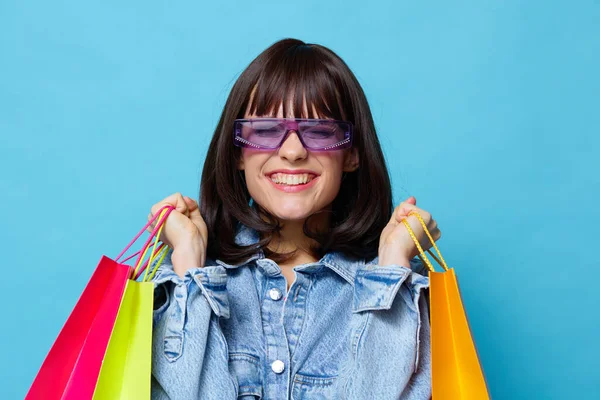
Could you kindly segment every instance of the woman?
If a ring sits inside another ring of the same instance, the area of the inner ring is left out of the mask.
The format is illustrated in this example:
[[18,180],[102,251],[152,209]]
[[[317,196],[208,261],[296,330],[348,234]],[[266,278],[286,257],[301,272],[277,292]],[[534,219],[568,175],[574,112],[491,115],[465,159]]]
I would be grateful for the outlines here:
[[[335,53],[322,46],[288,38],[272,45],[252,61],[233,86],[212,139],[203,169],[199,203],[177,192],[151,207],[150,219],[166,203],[175,207],[165,224],[161,238],[171,249],[156,275],[153,352],[153,399],[430,399],[431,380],[428,309],[424,292],[429,283],[416,256],[418,251],[401,221],[414,209],[422,215],[435,241],[442,236],[430,214],[417,207],[413,196],[393,209],[389,176],[366,97],[353,73]],[[432,247],[417,220],[413,215],[408,219],[424,249]]]

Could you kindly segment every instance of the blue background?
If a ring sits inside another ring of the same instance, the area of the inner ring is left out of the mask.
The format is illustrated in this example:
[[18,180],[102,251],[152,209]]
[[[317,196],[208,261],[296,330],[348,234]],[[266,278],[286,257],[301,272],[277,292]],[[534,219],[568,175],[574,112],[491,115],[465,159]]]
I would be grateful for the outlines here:
[[388,1],[371,3],[351,1],[257,2],[128,1],[71,2],[13,1],[0,2],[0,192],[3,307],[0,334],[0,398],[22,398],[102,254],[115,257],[144,224],[151,205],[175,191],[197,197],[199,177],[209,141],[233,81],[254,57],[278,39],[292,37],[329,46],[349,64],[366,91],[391,170],[396,204],[413,194],[418,206],[432,212],[444,234],[438,244],[449,265],[456,268],[473,332],[494,399],[570,399],[600,396],[599,305],[600,267],[597,256],[599,175],[600,1],[466,1],[444,2]]

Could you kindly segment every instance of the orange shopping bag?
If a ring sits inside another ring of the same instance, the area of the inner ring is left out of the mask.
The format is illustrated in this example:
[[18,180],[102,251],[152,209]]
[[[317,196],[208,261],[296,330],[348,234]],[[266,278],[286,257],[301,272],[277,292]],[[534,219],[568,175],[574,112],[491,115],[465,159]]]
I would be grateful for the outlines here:
[[429,269],[430,289],[430,310],[432,366],[432,395],[434,400],[481,400],[490,399],[487,387],[462,301],[454,269],[448,268],[421,216],[415,210],[408,214],[417,217],[439,256],[439,260],[429,249],[430,254],[443,268],[445,272],[436,272],[433,266],[425,254],[406,218],[402,220],[413,240],[419,250],[421,259]]

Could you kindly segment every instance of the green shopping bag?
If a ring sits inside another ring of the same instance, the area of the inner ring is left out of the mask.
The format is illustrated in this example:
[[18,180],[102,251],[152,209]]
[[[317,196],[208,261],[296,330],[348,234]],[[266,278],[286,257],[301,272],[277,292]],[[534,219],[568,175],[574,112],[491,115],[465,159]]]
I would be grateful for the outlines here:
[[[151,280],[168,251],[168,247],[161,245],[157,254],[155,250],[162,227],[161,226],[156,237],[152,254],[142,269],[138,270],[145,253],[140,258],[131,279],[127,281],[125,291],[102,365],[93,398],[95,400],[150,400],[152,349],[152,329],[154,284]],[[157,257],[159,260],[150,275],[148,267]],[[136,281],[144,270],[146,270],[142,281]]]
[[126,286],[125,292],[102,366],[94,394],[93,399],[98,400],[130,399],[131,400],[141,399],[150,400],[151,354],[152,330],[153,282],[137,282],[129,279]]

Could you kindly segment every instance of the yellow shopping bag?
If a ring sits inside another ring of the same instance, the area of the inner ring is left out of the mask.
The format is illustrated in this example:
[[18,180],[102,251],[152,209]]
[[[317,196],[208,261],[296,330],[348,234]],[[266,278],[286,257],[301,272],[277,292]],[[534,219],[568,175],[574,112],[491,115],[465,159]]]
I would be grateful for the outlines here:
[[[150,281],[168,251],[169,247],[165,246],[155,255],[156,245],[162,229],[162,225],[156,236],[154,247],[147,266],[150,266],[155,259],[159,259],[150,275],[147,267],[142,281],[135,281],[136,277],[141,273],[139,269],[146,252],[140,258],[131,278],[127,282],[125,291],[102,365],[93,398],[95,400],[150,400],[151,392],[152,330],[154,283]],[[161,221],[167,209],[160,216]]]
[[439,259],[429,250],[430,255],[443,267],[444,272],[436,272],[433,266],[425,254],[420,244],[406,219],[402,220],[412,238],[420,252],[420,258],[427,266],[429,270],[430,288],[430,310],[432,366],[432,395],[434,400],[482,400],[489,399],[487,387],[462,301],[454,269],[448,268],[421,216],[415,210],[408,214],[417,217],[437,252]]
[[153,288],[153,282],[137,282],[130,279],[127,283],[125,292],[102,366],[94,394],[93,400],[132,399],[150,399],[151,356],[152,328]]

